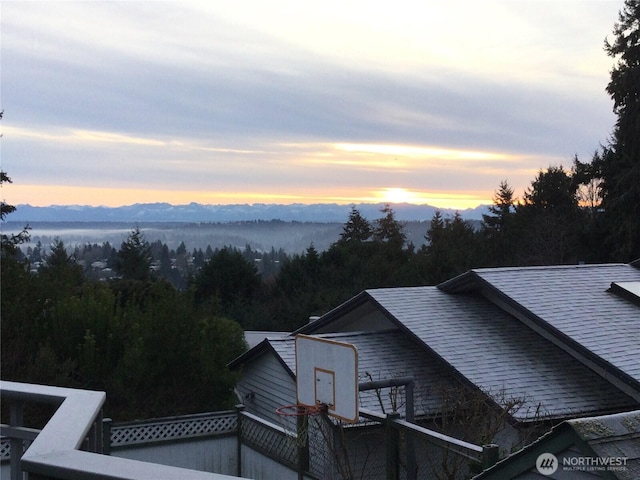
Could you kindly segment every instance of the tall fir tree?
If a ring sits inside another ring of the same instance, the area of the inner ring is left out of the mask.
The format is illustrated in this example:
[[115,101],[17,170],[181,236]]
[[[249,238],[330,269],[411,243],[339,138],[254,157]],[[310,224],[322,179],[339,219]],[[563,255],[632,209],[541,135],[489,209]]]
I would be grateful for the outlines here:
[[515,205],[514,191],[507,181],[503,180],[494,196],[492,205],[488,207],[489,214],[482,214],[481,235],[483,246],[480,252],[483,258],[479,260],[486,266],[501,266],[512,265],[514,261],[515,244],[517,243],[516,233],[513,227],[514,203]]
[[145,239],[144,235],[137,225],[122,244],[118,255],[118,259],[116,269],[123,279],[144,281],[151,279],[151,266],[152,260],[149,243]]
[[607,224],[612,260],[621,261],[630,261],[640,257],[640,0],[625,0],[624,8],[620,12],[618,22],[614,25],[612,41],[606,40],[605,45],[605,52],[617,61],[611,72],[607,91],[614,102],[613,111],[618,116],[609,146],[605,150],[599,162],[601,178],[602,204]]
[[370,240],[373,234],[373,230],[371,225],[353,205],[347,222],[343,227],[343,231],[340,235],[340,242],[344,243],[351,242],[364,242]]

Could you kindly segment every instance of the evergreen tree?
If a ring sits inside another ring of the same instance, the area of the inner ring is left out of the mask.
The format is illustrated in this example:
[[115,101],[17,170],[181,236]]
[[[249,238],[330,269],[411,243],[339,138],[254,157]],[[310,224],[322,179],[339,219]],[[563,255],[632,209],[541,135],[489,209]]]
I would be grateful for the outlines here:
[[425,282],[432,284],[436,284],[460,274],[469,269],[475,267],[477,247],[476,234],[470,222],[464,220],[457,211],[453,218],[443,218],[440,212],[436,211],[431,220],[429,229],[424,237],[428,242],[421,251],[422,256],[421,261],[423,265]]
[[160,252],[159,259],[160,263],[159,272],[162,277],[169,280],[171,279],[172,265],[169,249],[167,245],[163,244]]
[[50,249],[50,253],[45,256],[45,263],[42,268],[57,268],[69,266],[75,264],[75,262],[72,257],[68,254],[64,245],[63,241],[58,238],[56,238],[52,244]]
[[217,301],[221,306],[223,315],[240,320],[242,306],[250,302],[260,285],[260,280],[256,267],[245,259],[240,251],[229,248],[224,248],[215,252],[195,277],[194,282],[196,300],[200,303],[208,302],[214,305]]
[[490,266],[503,266],[513,264],[513,255],[514,245],[517,240],[514,235],[512,218],[514,214],[514,192],[505,179],[500,184],[498,189],[493,198],[493,204],[488,208],[489,214],[482,214],[481,235],[484,246],[481,250],[483,265]]
[[494,195],[493,199],[493,203],[488,209],[490,214],[482,214],[482,229],[494,234],[498,234],[504,231],[509,220],[514,211],[514,190],[509,186],[508,181],[504,180],[500,182],[498,190]]
[[588,263],[600,263],[605,262],[611,257],[606,246],[607,242],[605,219],[603,214],[601,188],[602,181],[598,169],[598,165],[601,161],[601,152],[595,152],[591,163],[583,163],[575,156],[572,168],[572,177],[576,192],[577,199],[580,207],[582,223],[578,227],[578,259]]
[[406,240],[406,237],[403,226],[395,217],[395,213],[388,203],[381,210],[384,216],[376,220],[373,235],[375,241],[388,243],[389,245],[399,249],[403,247]]
[[613,110],[617,118],[610,145],[604,151],[599,164],[602,181],[602,204],[607,223],[613,260],[630,261],[640,257],[640,54],[640,0],[625,0],[624,8],[620,11],[619,20],[615,25],[613,31],[614,38],[612,42],[605,41],[605,50],[610,57],[616,59],[616,64],[612,70],[607,90],[614,103]]
[[[7,255],[15,255],[17,252],[17,246],[22,243],[28,242],[30,238],[29,232],[30,228],[27,224],[20,233],[16,234],[7,235],[3,233],[0,236],[0,254],[3,258]],[[7,204],[3,199],[0,203],[0,221],[4,221],[6,216],[16,211],[16,206]],[[4,183],[12,183],[12,181],[5,171],[0,170],[0,186]],[[0,120],[2,117],[2,113],[0,110]]]
[[524,194],[522,202],[517,205],[514,217],[515,227],[518,237],[517,245],[519,249],[517,261],[518,265],[543,265],[577,263],[578,231],[582,221],[576,193],[576,186],[571,176],[561,167],[550,166],[546,171],[540,171]]
[[139,227],[137,225],[122,244],[117,256],[117,263],[115,267],[116,271],[126,280],[140,280],[142,281],[149,280],[151,276],[151,265],[152,259],[150,251],[150,247]]
[[82,284],[84,280],[83,268],[78,264],[72,256],[68,254],[62,240],[56,239],[51,246],[49,253],[44,256],[44,261],[39,270],[39,275],[43,277],[44,281],[51,284],[53,290],[69,290],[79,288]]
[[364,242],[371,239],[373,232],[372,226],[360,213],[353,205],[348,219],[348,220],[343,227],[343,231],[340,236],[340,242]]

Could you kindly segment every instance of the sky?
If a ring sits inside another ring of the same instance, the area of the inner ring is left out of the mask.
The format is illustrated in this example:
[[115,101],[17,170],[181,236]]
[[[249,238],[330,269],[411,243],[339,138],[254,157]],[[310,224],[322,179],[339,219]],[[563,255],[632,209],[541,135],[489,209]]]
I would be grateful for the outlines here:
[[501,181],[507,181],[519,198],[541,170],[561,165],[569,169],[575,155],[585,162],[609,139],[615,122],[612,102],[605,90],[614,61],[603,50],[604,41],[611,33],[624,1],[425,0],[308,2],[276,0],[262,1],[1,1],[0,100],[3,111],[0,166],[14,182],[2,185],[2,199],[10,204],[115,206],[156,202],[179,204],[331,203],[408,202],[460,210],[490,203]]

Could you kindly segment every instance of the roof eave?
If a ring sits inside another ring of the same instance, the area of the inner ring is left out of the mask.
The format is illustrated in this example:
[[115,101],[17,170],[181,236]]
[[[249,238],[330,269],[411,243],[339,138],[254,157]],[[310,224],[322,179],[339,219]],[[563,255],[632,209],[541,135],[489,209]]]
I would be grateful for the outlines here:
[[481,288],[482,280],[474,270],[470,270],[453,278],[445,281],[437,285],[438,289],[446,293],[466,293],[475,291]]
[[328,325],[346,313],[373,299],[371,297],[369,293],[365,290],[338,306],[323,315],[318,319],[306,324],[294,331],[291,335],[302,334],[311,334],[319,329]]
[[280,362],[291,377],[295,379],[295,374],[272,346],[269,338],[265,338],[264,340],[254,347],[237,357],[226,365],[231,370],[235,370],[269,352],[273,353],[277,360]]

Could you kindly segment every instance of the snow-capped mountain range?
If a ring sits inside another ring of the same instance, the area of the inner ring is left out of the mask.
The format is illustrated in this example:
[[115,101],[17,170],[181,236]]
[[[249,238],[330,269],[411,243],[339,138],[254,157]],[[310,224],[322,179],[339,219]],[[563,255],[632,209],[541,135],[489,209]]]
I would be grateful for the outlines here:
[[[272,220],[329,223],[334,222],[345,223],[353,205],[325,204],[257,204],[209,205],[194,203],[183,205],[174,205],[167,203],[142,203],[119,207],[64,205],[54,205],[45,207],[33,206],[26,204],[16,205],[16,211],[7,219],[13,222],[229,222],[263,220],[268,221]],[[429,205],[391,204],[397,220],[404,221],[429,221],[438,209],[444,216],[456,214],[454,209],[439,209]],[[374,220],[383,216],[380,212],[385,204],[358,204],[353,206],[367,219]],[[487,212],[487,206],[481,206],[476,208],[459,211],[463,218],[470,220],[478,220],[482,218],[482,214]]]

